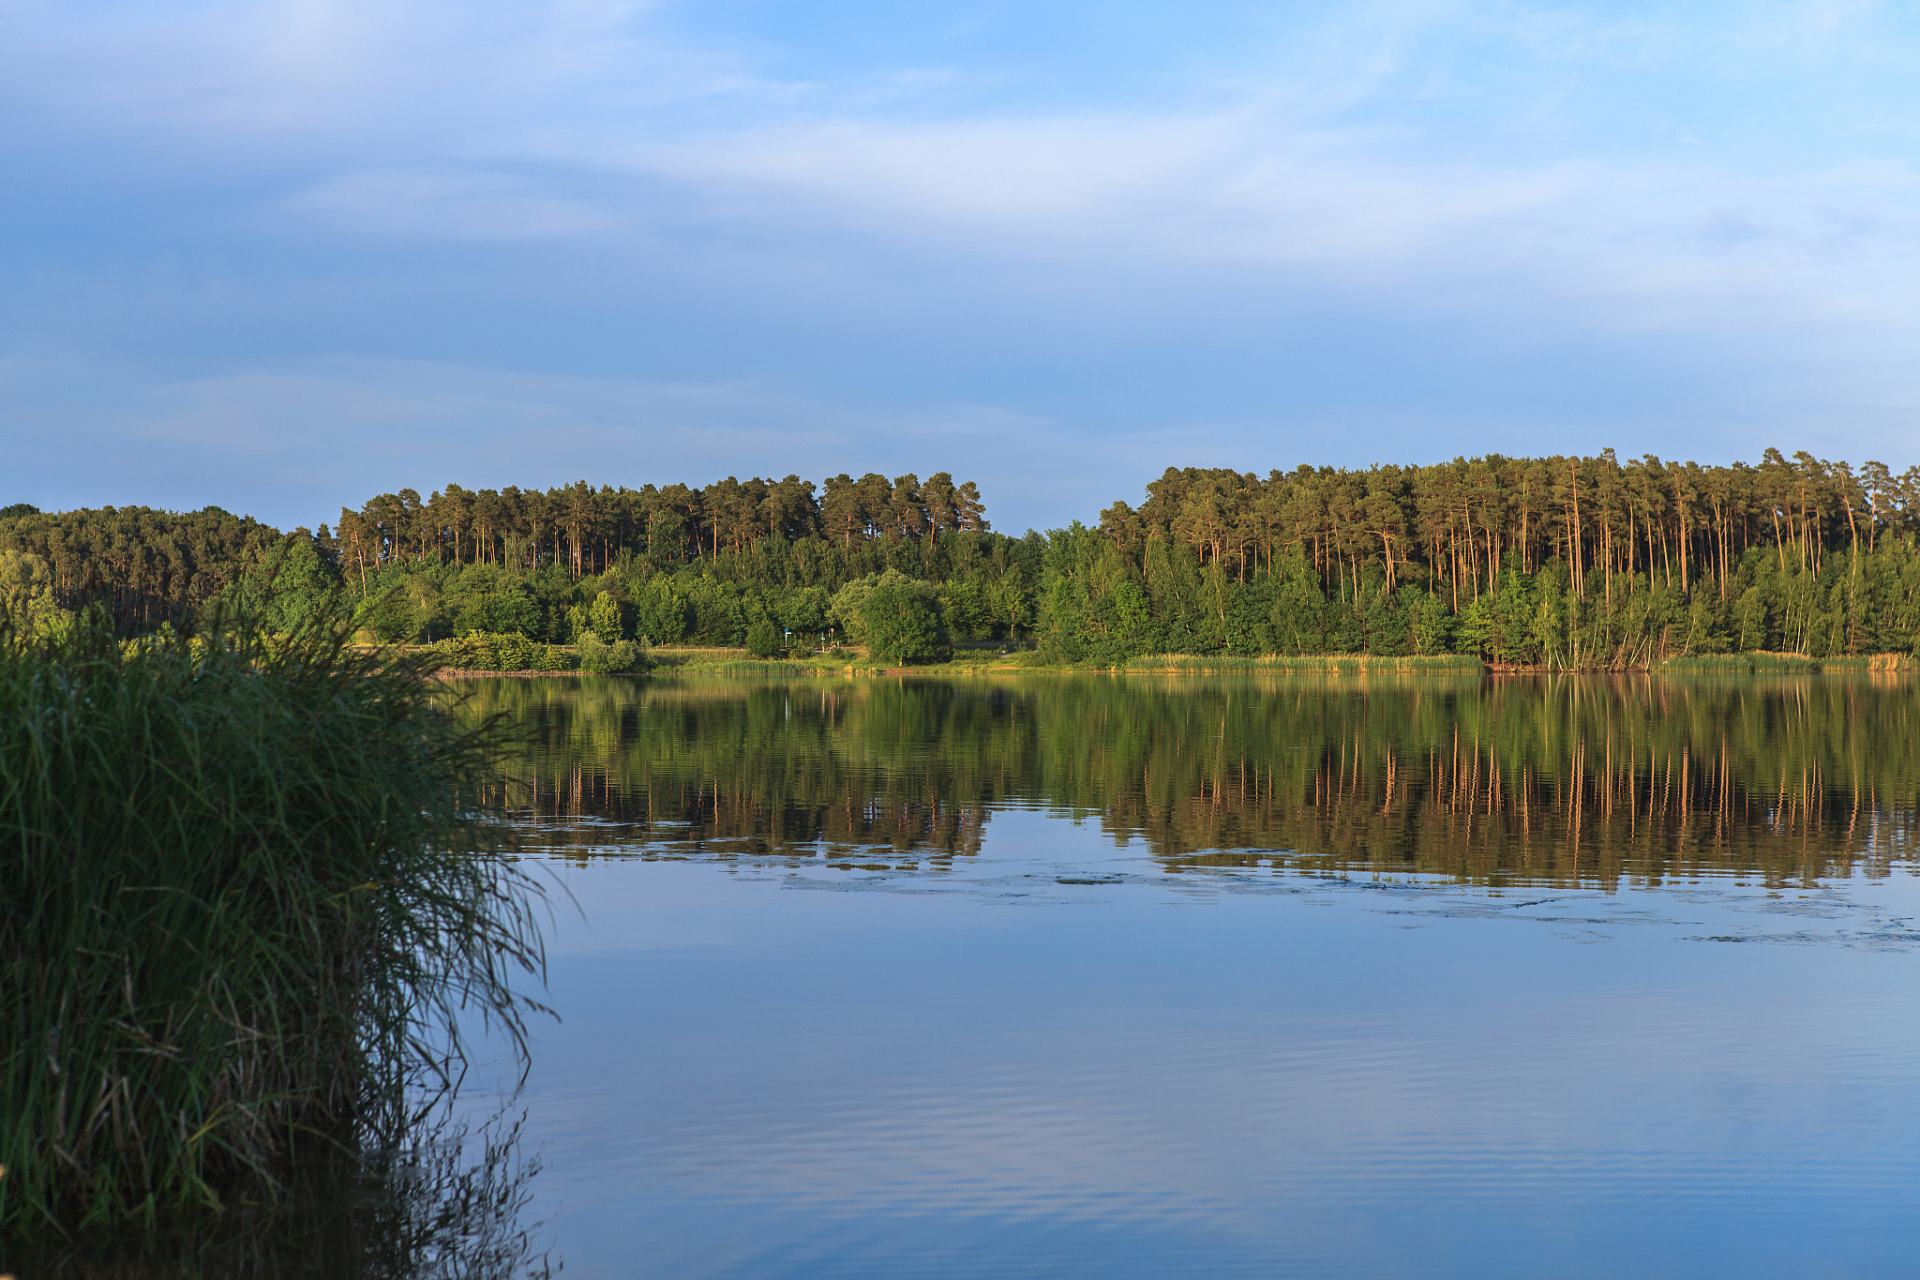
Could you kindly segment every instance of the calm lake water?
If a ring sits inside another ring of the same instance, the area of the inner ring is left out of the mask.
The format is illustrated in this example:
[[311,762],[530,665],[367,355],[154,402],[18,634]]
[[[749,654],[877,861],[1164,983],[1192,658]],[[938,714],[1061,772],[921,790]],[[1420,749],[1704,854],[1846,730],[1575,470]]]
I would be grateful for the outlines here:
[[562,1021],[538,1026],[530,1076],[510,1106],[529,1168],[519,1223],[568,1277],[1131,1276],[1895,1276],[1920,1272],[1920,901],[1913,865],[1920,701],[1910,683],[1831,677],[1729,682],[1530,678],[1360,681],[1040,677],[751,682],[608,678],[475,682],[469,705],[528,725],[534,742],[495,794],[557,883],[550,998]]

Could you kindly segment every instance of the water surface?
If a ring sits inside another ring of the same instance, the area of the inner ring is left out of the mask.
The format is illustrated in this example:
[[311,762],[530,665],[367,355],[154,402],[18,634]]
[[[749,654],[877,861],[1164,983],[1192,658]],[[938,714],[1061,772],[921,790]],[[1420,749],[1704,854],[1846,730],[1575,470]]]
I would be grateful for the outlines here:
[[473,711],[507,710],[533,738],[492,794],[578,904],[556,914],[551,996],[564,1021],[541,1029],[521,1106],[540,1163],[526,1215],[570,1276],[1905,1275],[1920,1243],[1919,906],[1911,864],[1916,699],[1910,684],[1828,678],[1710,683],[1592,679],[1321,681],[1032,677],[951,681],[500,680],[472,687]]

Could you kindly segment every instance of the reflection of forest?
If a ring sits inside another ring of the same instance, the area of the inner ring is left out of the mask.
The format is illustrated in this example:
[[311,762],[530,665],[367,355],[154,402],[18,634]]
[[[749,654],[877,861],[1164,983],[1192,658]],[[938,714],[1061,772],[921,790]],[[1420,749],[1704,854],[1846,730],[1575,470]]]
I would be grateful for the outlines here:
[[996,727],[995,706],[1007,703],[1006,694],[981,700],[930,696],[957,686],[833,681],[772,684],[734,680],[586,679],[472,681],[469,706],[477,713],[506,712],[528,730],[530,743],[489,802],[533,816],[539,844],[558,849],[678,856],[729,854],[855,856],[882,850],[935,859],[978,852],[988,802],[1007,796],[1021,754]]
[[1912,684],[1833,676],[1708,682],[1622,677],[1354,680],[1087,677],[995,681],[885,680],[779,683],[606,679],[476,682],[471,709],[507,712],[530,729],[528,748],[491,802],[536,816],[540,843],[586,851],[856,856],[863,849],[937,858],[976,852],[991,808],[1039,804],[1094,818],[1117,840],[1141,838],[1170,869],[1271,864],[1311,869],[1435,873],[1468,880],[1652,880],[1710,870],[1754,871],[1774,880],[1883,868],[1909,854],[1920,709]]

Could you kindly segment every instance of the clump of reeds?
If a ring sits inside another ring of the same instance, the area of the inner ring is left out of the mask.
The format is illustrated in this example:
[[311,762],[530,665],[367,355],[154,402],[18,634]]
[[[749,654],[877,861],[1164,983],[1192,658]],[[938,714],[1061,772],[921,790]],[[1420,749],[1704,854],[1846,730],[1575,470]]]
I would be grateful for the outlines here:
[[1821,660],[1821,670],[1831,672],[1895,673],[1914,670],[1918,664],[1913,654],[1881,653],[1870,655],[1859,655]]
[[1822,670],[1823,662],[1804,654],[1753,651],[1740,653],[1678,656],[1657,664],[1653,669],[1658,674],[1717,675],[1814,673]]
[[57,642],[0,636],[0,1030],[0,1235],[165,1224],[197,1209],[274,1200],[298,1160],[400,1142],[423,1075],[458,1069],[458,1018],[499,1027],[523,1050],[526,1002],[509,982],[542,966],[534,886],[501,857],[490,827],[462,808],[461,788],[491,766],[491,732],[439,710],[418,661],[351,650],[341,627],[319,622],[291,636],[269,637],[245,626],[121,645],[97,618]]
[[1256,657],[1172,654],[1140,657],[1128,661],[1124,668],[1131,671],[1177,671],[1213,673],[1247,672],[1321,674],[1480,674],[1486,669],[1479,658],[1469,655],[1427,655],[1381,656],[1361,654],[1335,655],[1264,655]]
[[682,673],[692,675],[807,674],[813,669],[807,664],[776,660],[741,659],[730,661],[693,661],[680,664],[677,670]]

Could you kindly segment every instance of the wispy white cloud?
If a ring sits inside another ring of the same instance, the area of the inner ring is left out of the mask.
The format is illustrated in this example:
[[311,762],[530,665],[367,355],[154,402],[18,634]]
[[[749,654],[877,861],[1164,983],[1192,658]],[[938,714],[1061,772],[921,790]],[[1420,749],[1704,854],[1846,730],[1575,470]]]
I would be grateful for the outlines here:
[[[160,3],[132,13],[14,0],[0,63],[0,146],[21,157],[51,241],[84,223],[99,240],[46,258],[90,277],[51,308],[0,303],[0,319],[33,350],[59,348],[51,314],[72,309],[71,335],[99,333],[143,254],[220,284],[182,288],[168,342],[203,322],[206,337],[183,363],[219,377],[135,376],[119,409],[49,381],[30,397],[37,422],[59,422],[66,402],[87,422],[222,422],[271,457],[305,457],[292,430],[320,404],[385,467],[412,468],[403,440],[501,439],[543,432],[592,454],[664,423],[653,461],[705,475],[757,450],[807,474],[887,457],[900,423],[938,424],[1074,459],[1071,442],[1120,431],[1111,496],[1168,461],[1259,452],[1282,425],[1339,440],[1374,422],[1380,456],[1475,450],[1494,437],[1483,381],[1529,373],[1510,414],[1656,434],[1663,396],[1668,435],[1747,421],[1874,439],[1920,398],[1920,205],[1910,143],[1920,139],[1920,98],[1903,78],[1920,46],[1889,9],[1740,5],[1715,18],[1660,3],[1632,9],[1492,0],[1389,0],[1244,28],[1241,38],[1141,55],[1151,77],[1048,85],[1051,49],[1016,45],[943,57],[835,59],[778,41],[704,35],[693,6],[584,0],[477,7],[436,0]],[[715,332],[696,380],[654,354],[688,314]],[[362,279],[409,303],[407,326],[364,326],[345,301]],[[537,305],[543,354],[513,357],[460,333],[516,333]],[[157,172],[185,209],[164,231],[141,220]],[[1140,368],[1161,387],[1193,386],[1195,405],[1141,409]],[[660,387],[729,387],[706,419]],[[27,277],[46,273],[29,233],[0,253]],[[1595,407],[1594,384],[1639,388],[1633,412]],[[832,370],[795,373],[802,339],[839,353]],[[149,368],[135,338],[100,364]],[[245,294],[247,324],[217,309]],[[338,488],[380,487],[372,467]],[[1410,376],[1455,361],[1460,377]],[[1689,365],[1684,397],[1662,380]]]
[[[751,214],[798,232],[811,220],[949,251],[957,232],[1019,252],[1306,264],[1341,271],[1445,257],[1450,273],[1533,263],[1537,284],[1586,287],[1590,277],[1706,282],[1731,248],[1829,264],[1836,253],[1900,258],[1911,251],[1913,212],[1901,156],[1838,156],[1757,173],[1713,153],[1648,136],[1626,149],[1579,119],[1547,139],[1511,131],[1530,112],[1643,115],[1630,80],[1574,109],[1565,105],[1568,85],[1672,58],[1715,33],[1658,7],[1631,18],[1569,6],[1403,2],[1358,6],[1343,17],[1275,35],[1268,51],[1208,61],[1214,72],[1181,101],[1149,108],[975,107],[940,95],[957,82],[993,80],[992,68],[875,67],[831,81],[769,76],[744,54],[664,35],[653,4],[575,0],[480,9],[437,1],[288,0],[261,6],[207,4],[149,9],[142,20],[73,19],[64,8],[24,4],[24,38],[5,62],[26,105],[115,128],[168,129],[210,145],[271,144],[260,164],[289,176],[270,206],[294,215],[293,229],[455,240],[545,238],[664,218]],[[1718,41],[1858,28],[1874,10],[1831,4],[1732,16]],[[1533,70],[1519,77],[1471,57],[1505,52]]]
[[810,209],[858,222],[876,233],[901,237],[967,230],[1023,250],[1037,245],[1077,253],[1151,254],[1172,261],[1216,260],[1312,263],[1333,267],[1393,263],[1439,248],[1461,231],[1498,226],[1558,209],[1595,185],[1589,166],[1557,163],[1526,171],[1411,164],[1368,157],[1364,140],[1293,130],[1237,112],[1188,118],[1091,116],[916,124],[834,121],[738,135],[637,157],[636,166],[699,187],[758,189],[781,197],[773,207]]

